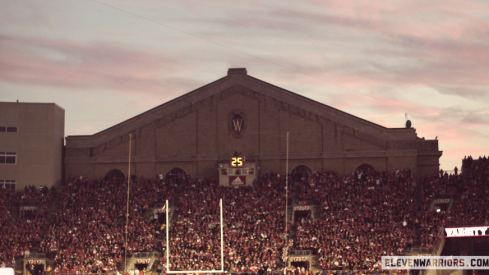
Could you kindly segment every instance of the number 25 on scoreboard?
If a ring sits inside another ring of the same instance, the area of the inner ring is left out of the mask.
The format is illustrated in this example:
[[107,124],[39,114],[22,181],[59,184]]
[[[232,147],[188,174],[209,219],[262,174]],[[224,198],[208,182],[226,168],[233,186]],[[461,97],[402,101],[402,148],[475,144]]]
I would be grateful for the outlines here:
[[231,167],[243,167],[244,161],[243,162],[243,157],[239,156],[240,157],[231,157]]

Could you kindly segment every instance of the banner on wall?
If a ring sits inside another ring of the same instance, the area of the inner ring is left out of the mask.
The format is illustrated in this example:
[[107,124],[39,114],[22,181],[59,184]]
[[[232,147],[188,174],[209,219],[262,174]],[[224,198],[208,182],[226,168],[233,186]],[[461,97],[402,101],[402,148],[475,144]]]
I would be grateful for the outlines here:
[[229,176],[229,185],[232,186],[241,186],[246,185],[246,176]]

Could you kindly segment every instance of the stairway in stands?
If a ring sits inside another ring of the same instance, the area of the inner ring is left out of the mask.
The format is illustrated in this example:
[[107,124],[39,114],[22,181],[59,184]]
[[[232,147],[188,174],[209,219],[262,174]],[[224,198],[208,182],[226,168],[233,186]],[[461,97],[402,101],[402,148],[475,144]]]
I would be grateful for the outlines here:
[[[421,188],[422,188],[420,183],[418,183],[415,188],[415,192],[414,201],[416,206],[416,213],[417,217],[420,213],[420,210],[423,204],[421,196]],[[415,235],[414,233],[413,249],[418,248],[419,248],[420,244],[420,230],[419,223],[414,222],[413,224]]]
[[[294,207],[301,205],[300,198],[300,182],[294,182],[291,189],[292,191],[292,202],[289,202],[288,213],[288,218],[289,222],[294,221],[290,229],[289,239],[293,240],[295,244],[296,242],[297,227],[294,218]],[[310,262],[309,260],[310,265],[309,270],[312,271],[317,271],[321,269],[319,262],[319,255],[315,254],[312,250],[295,250],[296,256],[310,256]],[[304,205],[311,207],[311,216],[313,220],[317,219],[319,215],[319,206],[314,204],[313,202],[309,202]]]

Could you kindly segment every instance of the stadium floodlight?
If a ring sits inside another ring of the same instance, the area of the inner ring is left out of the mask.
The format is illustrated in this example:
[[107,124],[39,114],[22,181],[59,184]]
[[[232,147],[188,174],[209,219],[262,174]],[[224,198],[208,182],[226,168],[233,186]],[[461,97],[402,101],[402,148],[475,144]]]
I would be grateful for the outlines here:
[[169,229],[170,225],[169,218],[169,211],[168,213],[169,207],[168,200],[166,200],[166,256],[166,274],[176,274],[199,273],[225,273],[224,268],[224,247],[223,224],[223,219],[222,200],[221,198],[219,203],[220,211],[220,224],[221,246],[221,270],[197,270],[177,271],[173,271],[169,270],[169,256],[170,252],[169,245]]

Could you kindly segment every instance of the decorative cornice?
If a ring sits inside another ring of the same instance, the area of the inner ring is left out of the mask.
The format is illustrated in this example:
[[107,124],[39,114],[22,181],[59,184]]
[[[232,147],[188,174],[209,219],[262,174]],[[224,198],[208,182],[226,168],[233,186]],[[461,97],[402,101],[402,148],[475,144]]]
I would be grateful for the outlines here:
[[[349,151],[334,153],[303,153],[289,154],[289,160],[299,160],[306,159],[311,160],[318,159],[359,158],[375,158],[398,157],[416,157],[418,154],[416,150],[406,150],[402,151]],[[135,156],[131,157],[131,162],[136,163],[152,163],[175,162],[217,161],[223,160],[225,158],[215,155],[200,156],[194,155],[190,155],[188,156]],[[128,157],[69,157],[65,159],[65,164],[83,164],[122,163],[128,163]],[[276,160],[278,159],[285,160],[286,158],[285,154],[264,154],[260,155],[254,155],[253,158],[255,161],[266,160]]]

